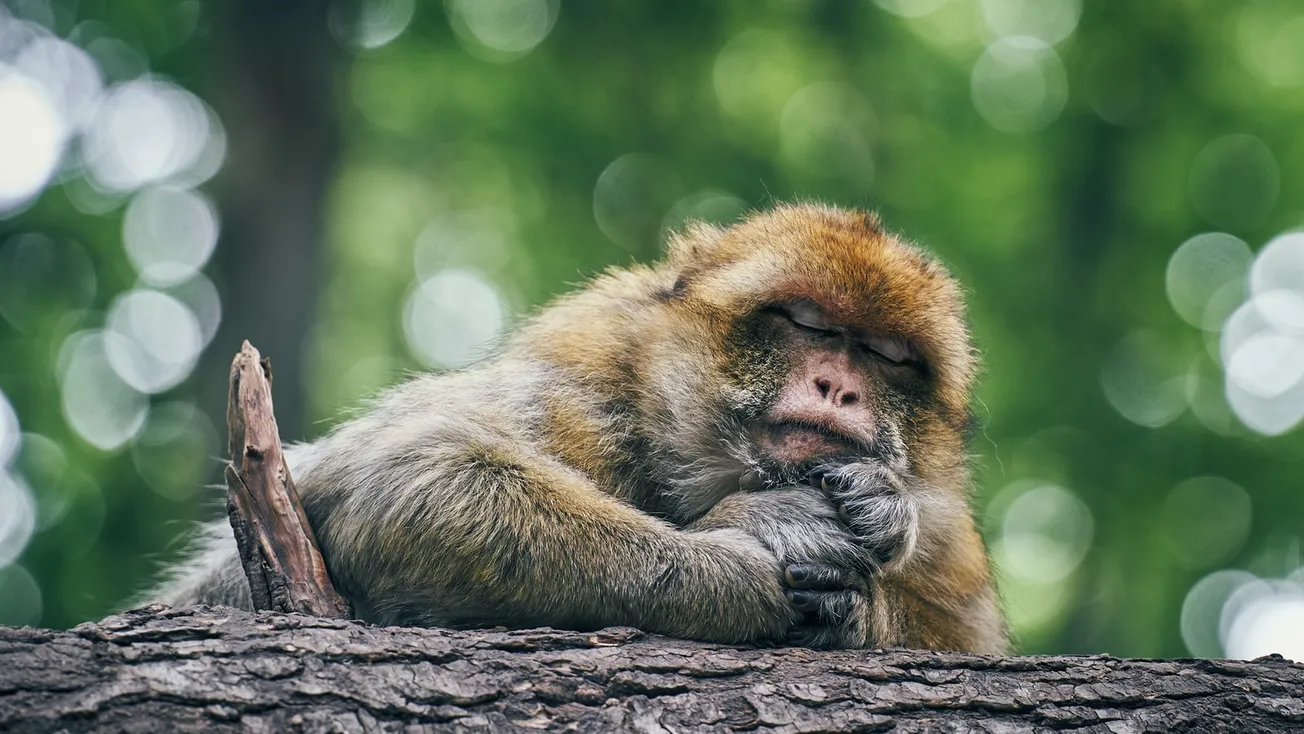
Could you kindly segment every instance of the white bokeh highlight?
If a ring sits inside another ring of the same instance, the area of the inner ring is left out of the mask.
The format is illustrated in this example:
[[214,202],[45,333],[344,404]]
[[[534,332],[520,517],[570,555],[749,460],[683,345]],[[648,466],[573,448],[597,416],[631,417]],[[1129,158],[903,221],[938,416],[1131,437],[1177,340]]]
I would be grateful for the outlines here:
[[447,5],[451,24],[458,39],[469,53],[489,61],[510,61],[528,54],[544,40],[552,30],[558,17],[559,5],[558,0],[448,0]]
[[1220,630],[1222,614],[1227,601],[1238,588],[1257,579],[1254,575],[1242,570],[1224,569],[1208,574],[1195,583],[1188,591],[1184,599],[1180,614],[1180,633],[1187,648],[1195,657],[1216,658],[1223,654],[1222,634]]
[[1153,428],[1167,424],[1177,418],[1187,407],[1187,399],[1185,365],[1179,370],[1169,364],[1170,358],[1163,344],[1151,333],[1137,330],[1122,339],[1108,357],[1101,375],[1101,383],[1107,401],[1123,417],[1136,424]]
[[147,394],[160,393],[178,385],[192,372],[204,344],[203,335],[198,319],[184,303],[162,292],[146,289],[127,291],[115,299],[107,315],[105,347],[109,363],[120,378],[134,389]]
[[448,369],[455,369],[467,366],[484,356],[504,329],[506,310],[499,292],[476,272],[463,269],[448,269],[437,273],[422,282],[409,294],[403,309],[403,328],[407,343],[412,353],[429,366]]
[[0,63],[0,122],[0,214],[24,207],[41,192],[54,173],[63,154],[67,136],[66,124],[46,90],[36,81],[12,68]]
[[16,453],[20,442],[21,433],[18,418],[10,402],[2,390],[0,393],[0,471],[4,470]]
[[164,80],[148,77],[113,86],[108,90],[84,138],[84,152],[88,173],[96,184],[112,191],[126,192],[154,183],[170,181],[193,185],[209,178],[220,165],[225,152],[225,137],[217,126],[216,118],[204,103],[187,90]]
[[145,422],[149,408],[148,398],[121,377],[111,364],[106,343],[123,338],[115,334],[96,330],[74,334],[67,339],[59,355],[62,407],[65,418],[76,434],[90,445],[105,451],[115,451],[135,437]]
[[974,106],[982,118],[999,131],[1015,134],[1033,133],[1046,127],[1060,116],[1068,97],[1067,73],[1056,51],[1044,41],[1030,36],[1012,36],[999,39],[988,47],[975,63],[971,76],[971,95]]
[[416,8],[415,0],[366,0],[357,6],[347,3],[336,3],[332,5],[329,20],[330,29],[339,41],[352,48],[370,50],[383,47],[398,38],[410,24]]
[[1239,587],[1229,597],[1220,615],[1220,630],[1225,655],[1230,658],[1251,659],[1275,653],[1296,661],[1304,661],[1304,588],[1288,579],[1253,580]]
[[1219,343],[1219,357],[1225,371],[1226,399],[1236,416],[1250,429],[1265,435],[1277,435],[1292,429],[1304,419],[1304,233],[1291,231],[1274,238],[1261,249],[1249,268],[1249,298],[1228,317],[1223,327]]
[[1094,520],[1090,509],[1070,490],[1051,484],[1040,484],[1030,487],[1015,485],[1004,491],[1015,494],[1012,500],[998,499],[1005,507],[1000,534],[993,548],[993,554],[1002,571],[1026,581],[1043,584],[1061,581],[1078,568],[1093,544]]
[[48,96],[60,118],[70,131],[78,130],[90,120],[100,99],[104,82],[99,66],[92,57],[76,45],[63,40],[47,36],[34,39],[21,50],[14,59],[12,67],[40,85]]
[[36,504],[29,489],[19,478],[0,469],[0,570],[10,565],[22,554],[36,527]]
[[209,259],[216,245],[219,233],[219,221],[215,207],[208,198],[194,191],[168,186],[143,189],[132,198],[123,220],[123,238],[127,255],[143,281],[154,286],[174,285],[192,278]]
[[1217,331],[1245,297],[1245,284],[1253,254],[1248,245],[1242,240],[1230,234],[1219,232],[1209,232],[1194,236],[1179,246],[1170,259],[1165,273],[1165,287],[1170,302],[1175,312],[1188,323],[1208,331]]

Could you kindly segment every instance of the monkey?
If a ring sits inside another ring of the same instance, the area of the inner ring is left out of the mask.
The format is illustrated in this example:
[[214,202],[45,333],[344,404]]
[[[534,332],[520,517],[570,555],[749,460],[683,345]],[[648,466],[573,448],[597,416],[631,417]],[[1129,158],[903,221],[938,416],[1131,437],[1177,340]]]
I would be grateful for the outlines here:
[[[288,447],[285,454],[332,579],[360,620],[387,625],[593,629],[612,625],[719,643],[793,644],[817,648],[907,647],[1000,654],[1008,643],[984,545],[969,510],[970,397],[977,369],[959,285],[935,257],[885,228],[873,212],[794,202],[758,211],[727,227],[694,222],[670,236],[660,262],[609,269],[533,314],[479,363],[461,370],[418,375],[378,395],[365,410],[316,441]],[[230,529],[223,521],[203,528],[190,558],[175,565],[149,599],[170,604],[200,603],[253,606]]]

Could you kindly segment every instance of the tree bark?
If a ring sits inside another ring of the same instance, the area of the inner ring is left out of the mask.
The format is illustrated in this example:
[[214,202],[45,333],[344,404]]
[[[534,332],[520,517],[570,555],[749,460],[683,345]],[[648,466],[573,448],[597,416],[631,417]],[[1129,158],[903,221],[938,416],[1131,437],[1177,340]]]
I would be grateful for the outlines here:
[[252,614],[225,608],[154,606],[63,631],[0,627],[0,731],[337,732],[453,730],[515,731],[570,728],[579,731],[1061,731],[1137,732],[1164,731],[1274,732],[1304,730],[1304,666],[1273,657],[1252,661],[1182,660],[1126,660],[1103,656],[1041,656],[998,658],[916,651],[837,651],[737,648],[653,637],[623,627],[588,633],[543,629],[512,631],[379,628],[346,621],[277,613]]

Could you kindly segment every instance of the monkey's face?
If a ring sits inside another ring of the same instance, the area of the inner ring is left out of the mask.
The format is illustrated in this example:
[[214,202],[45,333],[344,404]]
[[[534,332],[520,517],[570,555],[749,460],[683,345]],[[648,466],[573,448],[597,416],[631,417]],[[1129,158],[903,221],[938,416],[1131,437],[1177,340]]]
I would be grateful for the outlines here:
[[968,400],[974,364],[956,285],[941,266],[916,249],[886,233],[862,213],[798,205],[758,215],[724,232],[698,229],[672,246],[671,264],[677,266],[678,309],[696,320],[705,337],[698,342],[711,369],[704,377],[704,394],[716,396],[718,413],[728,417],[715,427],[718,442],[773,481],[790,481],[816,465],[843,460],[872,460],[925,475],[957,470],[969,420]]

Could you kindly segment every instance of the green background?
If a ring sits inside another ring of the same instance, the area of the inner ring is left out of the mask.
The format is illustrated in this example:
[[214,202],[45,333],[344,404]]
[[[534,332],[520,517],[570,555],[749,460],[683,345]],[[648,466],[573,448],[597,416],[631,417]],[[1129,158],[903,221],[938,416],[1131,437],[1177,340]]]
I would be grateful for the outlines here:
[[[1204,232],[1226,232],[1254,249],[1304,223],[1304,7],[1293,1],[1128,3],[994,0],[695,2],[460,2],[275,3],[105,0],[62,3],[9,2],[0,18],[29,18],[76,44],[96,36],[120,39],[137,57],[98,56],[110,85],[147,72],[189,90],[215,109],[227,139],[225,167],[201,187],[220,213],[223,234],[204,272],[222,298],[222,326],[185,380],[149,398],[150,417],[125,445],[103,451],[84,440],[63,406],[68,337],[102,327],[117,297],[143,284],[124,250],[124,215],[134,189],[84,203],[87,175],[69,162],[33,201],[0,217],[0,388],[24,434],[7,471],[34,503],[34,526],[21,555],[0,572],[0,621],[65,627],[114,611],[175,553],[191,521],[220,513],[219,472],[226,368],[242,337],[251,338],[276,366],[278,416],[287,440],[319,436],[362,398],[427,364],[405,336],[403,312],[421,278],[453,266],[493,288],[508,323],[605,266],[655,258],[664,231],[691,215],[727,221],[745,209],[798,198],[879,209],[886,223],[936,253],[964,283],[984,364],[977,411],[985,426],[972,447],[978,477],[975,508],[996,554],[1003,595],[1023,651],[1102,652],[1136,656],[1218,655],[1217,617],[1229,589],[1187,599],[1196,582],[1224,569],[1245,569],[1262,578],[1285,578],[1302,566],[1304,442],[1298,429],[1271,436],[1246,427],[1227,403],[1217,324],[1200,329],[1175,313],[1168,268],[1179,245]],[[18,259],[18,240],[35,232],[58,244],[56,266]],[[1277,609],[1304,630],[1303,605]],[[1234,284],[1234,296],[1245,298],[1243,263]]]

